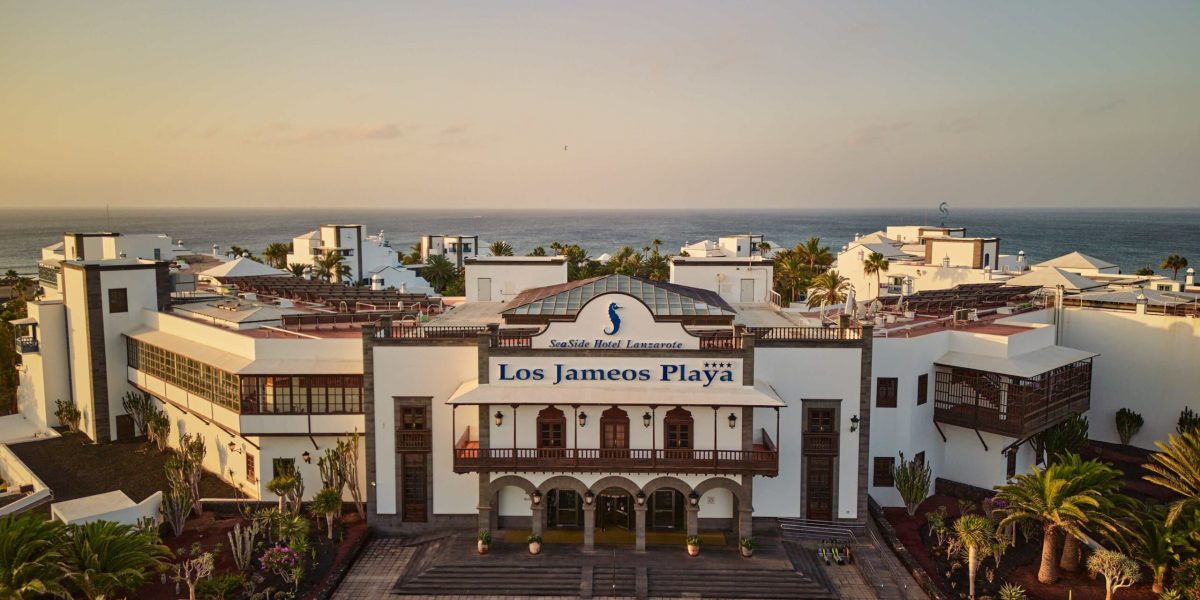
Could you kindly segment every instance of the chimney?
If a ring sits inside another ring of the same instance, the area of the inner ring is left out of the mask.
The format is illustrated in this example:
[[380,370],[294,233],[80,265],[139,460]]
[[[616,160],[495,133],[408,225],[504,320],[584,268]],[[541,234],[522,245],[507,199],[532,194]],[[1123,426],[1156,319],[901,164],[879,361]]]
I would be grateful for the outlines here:
[[377,273],[371,275],[371,289],[377,291],[383,289],[383,278]]
[[212,247],[212,256],[215,257],[220,257],[220,251],[219,253],[220,248],[218,244],[213,244]]
[[1190,287],[1195,285],[1195,268],[1189,267],[1186,271],[1185,282],[1184,280],[1185,286]]
[[1139,293],[1135,300],[1136,304],[1135,309],[1135,313],[1141,315],[1146,314],[1148,300],[1144,293]]
[[1024,271],[1025,269],[1026,258],[1024,250],[1019,250],[1017,257],[1017,263],[1018,271]]

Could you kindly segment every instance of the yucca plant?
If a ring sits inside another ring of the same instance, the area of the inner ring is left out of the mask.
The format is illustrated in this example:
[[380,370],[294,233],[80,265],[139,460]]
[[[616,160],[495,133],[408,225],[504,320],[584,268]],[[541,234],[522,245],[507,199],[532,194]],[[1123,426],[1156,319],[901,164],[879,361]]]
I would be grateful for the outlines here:
[[992,531],[993,523],[983,515],[975,514],[968,514],[962,516],[955,521],[954,528],[955,534],[962,544],[966,551],[969,583],[969,598],[975,598],[975,585],[977,569],[983,554],[987,553],[991,547]]
[[0,519],[0,598],[19,600],[37,598],[47,595],[65,597],[69,595],[61,584],[64,574],[62,559],[58,547],[61,543],[64,527],[60,521],[49,521],[32,513],[26,513],[20,516],[11,516]]
[[314,496],[310,506],[310,510],[313,515],[319,517],[324,517],[327,526],[328,534],[328,539],[333,540],[335,518],[341,514],[342,508],[342,498],[339,492],[331,488],[324,488]]
[[906,460],[903,453],[899,453],[899,462],[891,468],[895,486],[905,504],[906,511],[909,517],[914,516],[918,507],[929,495],[931,479],[931,470],[923,461],[911,460]]
[[1144,506],[1141,512],[1141,518],[1136,520],[1138,527],[1131,539],[1130,549],[1132,557],[1148,569],[1153,577],[1152,591],[1156,593],[1164,592],[1164,580],[1170,566],[1178,562],[1181,557],[1192,554],[1194,550],[1189,540],[1188,527],[1179,527],[1184,521],[1178,520],[1171,526],[1165,525],[1166,511],[1160,506]]
[[136,590],[144,584],[152,573],[164,570],[169,566],[170,550],[160,543],[156,534],[131,526],[108,521],[97,521],[81,525],[68,525],[62,550],[67,572],[66,581],[79,592],[91,600],[116,597],[123,590]]
[[1122,408],[1116,413],[1115,420],[1118,434],[1123,445],[1129,445],[1132,438],[1141,428],[1144,424],[1144,419],[1140,414],[1127,408]]

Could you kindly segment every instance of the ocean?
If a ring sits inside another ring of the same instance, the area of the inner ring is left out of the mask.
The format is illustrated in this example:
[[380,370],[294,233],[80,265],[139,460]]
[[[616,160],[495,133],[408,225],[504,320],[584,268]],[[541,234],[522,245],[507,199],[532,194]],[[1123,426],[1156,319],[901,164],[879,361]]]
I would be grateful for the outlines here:
[[[286,242],[322,223],[362,223],[373,233],[383,229],[394,247],[404,252],[425,233],[478,235],[483,246],[498,239],[510,243],[518,255],[554,241],[580,244],[594,257],[626,245],[640,249],[656,238],[664,241],[663,251],[677,254],[680,245],[733,233],[762,233],[769,240],[788,246],[816,235],[835,252],[854,237],[893,225],[940,224],[938,210],[748,210],[540,211],[368,210],[225,209],[179,210],[113,208],[107,215],[104,209],[24,209],[0,211],[0,273],[12,268],[22,273],[34,273],[41,247],[60,241],[63,231],[109,231],[168,234],[196,252],[208,253],[213,245],[238,245],[259,252],[270,242]],[[1200,266],[1200,209],[1147,209],[1091,210],[1041,209],[1001,210],[953,209],[946,225],[966,227],[968,235],[999,237],[1002,254],[1024,250],[1031,264],[1075,250],[1118,264],[1125,273],[1147,265],[1155,267],[1169,254],[1180,254]]]

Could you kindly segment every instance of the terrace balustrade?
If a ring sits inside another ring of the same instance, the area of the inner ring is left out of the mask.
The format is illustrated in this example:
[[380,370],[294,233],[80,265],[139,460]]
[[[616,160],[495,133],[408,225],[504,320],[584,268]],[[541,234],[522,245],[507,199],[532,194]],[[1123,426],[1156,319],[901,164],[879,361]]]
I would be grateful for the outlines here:
[[1090,408],[1091,370],[1092,362],[1088,359],[1058,368],[1031,378],[1023,378],[957,367],[936,372],[934,395],[934,421],[1016,438],[1027,437],[1084,412]]

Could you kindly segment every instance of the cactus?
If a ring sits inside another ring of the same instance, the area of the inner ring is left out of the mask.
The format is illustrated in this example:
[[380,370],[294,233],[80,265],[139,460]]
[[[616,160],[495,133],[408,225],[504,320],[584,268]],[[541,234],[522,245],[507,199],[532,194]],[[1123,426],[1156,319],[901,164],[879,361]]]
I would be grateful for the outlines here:
[[260,530],[259,524],[253,522],[247,527],[243,528],[240,524],[235,526],[228,534],[235,564],[240,571],[247,571],[251,566],[256,539]]

